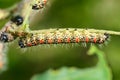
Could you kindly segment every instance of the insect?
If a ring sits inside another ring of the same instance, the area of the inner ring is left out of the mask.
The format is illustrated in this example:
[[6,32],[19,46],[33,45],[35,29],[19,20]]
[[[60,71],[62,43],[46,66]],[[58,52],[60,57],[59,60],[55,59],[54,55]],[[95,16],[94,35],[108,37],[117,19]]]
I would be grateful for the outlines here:
[[90,32],[90,30],[80,29],[52,29],[48,31],[32,31],[25,36],[26,37],[21,37],[19,41],[18,42],[19,46],[22,48],[34,46],[45,44],[62,44],[77,43],[91,43],[102,44],[109,39],[109,34],[107,33],[94,32]]
[[47,2],[47,0],[38,0],[40,1],[35,1],[37,2],[33,5],[32,6],[33,11],[34,10],[38,10],[44,8],[44,7]]

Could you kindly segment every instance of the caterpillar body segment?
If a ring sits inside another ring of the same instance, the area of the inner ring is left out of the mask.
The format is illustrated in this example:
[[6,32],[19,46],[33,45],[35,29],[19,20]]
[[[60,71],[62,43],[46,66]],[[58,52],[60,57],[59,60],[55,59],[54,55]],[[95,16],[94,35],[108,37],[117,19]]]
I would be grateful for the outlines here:
[[20,47],[22,48],[26,47],[37,46],[35,45],[50,44],[62,44],[77,43],[91,43],[102,44],[109,39],[109,34],[105,33],[97,32],[92,32],[88,29],[89,30],[83,29],[52,29],[48,30],[44,30],[36,31],[31,31],[25,36],[20,38],[19,42],[18,42]]

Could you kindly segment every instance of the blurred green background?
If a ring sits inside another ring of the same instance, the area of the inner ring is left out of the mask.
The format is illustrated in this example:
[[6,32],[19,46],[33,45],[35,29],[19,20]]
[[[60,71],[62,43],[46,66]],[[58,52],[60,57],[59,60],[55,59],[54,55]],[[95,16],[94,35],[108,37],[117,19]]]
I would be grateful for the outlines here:
[[[57,69],[64,66],[73,67],[83,68],[90,67],[94,66],[97,62],[97,59],[95,55],[93,56],[88,56],[85,52],[89,49],[88,45],[85,49],[82,45],[78,46],[71,47],[68,45],[65,47],[57,45],[56,47],[52,46],[48,47],[47,45],[42,47],[33,47],[28,49],[24,51],[23,49],[19,49],[17,40],[13,43],[11,43],[7,44],[9,48],[8,53],[8,64],[9,62],[8,70],[0,74],[0,80],[29,80],[34,74],[41,73],[51,68],[53,69]],[[36,22],[34,22],[31,26],[30,24],[31,29],[39,29],[58,28],[69,28],[67,27],[76,28],[89,28],[102,29],[120,31],[120,1],[118,0],[54,0],[52,4],[48,10],[42,14],[43,18]],[[109,65],[111,67],[113,75],[113,80],[120,80],[120,53],[120,45],[119,40],[120,42],[120,36],[111,36],[111,38],[107,45],[102,47],[102,51],[104,51]],[[18,2],[20,0],[0,0],[0,8],[7,8]],[[0,20],[0,26],[1,28],[4,24],[6,20]]]

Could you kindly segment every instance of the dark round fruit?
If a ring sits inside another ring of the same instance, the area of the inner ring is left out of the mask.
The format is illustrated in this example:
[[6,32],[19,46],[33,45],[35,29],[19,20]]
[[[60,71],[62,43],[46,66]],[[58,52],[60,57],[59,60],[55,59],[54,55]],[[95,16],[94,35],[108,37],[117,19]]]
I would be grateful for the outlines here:
[[39,10],[39,8],[37,4],[34,4],[32,7],[32,9],[37,10]]
[[8,42],[8,37],[6,33],[2,33],[0,37],[0,41],[4,42]]
[[107,40],[110,36],[108,33],[105,33],[103,34],[107,37],[105,39]]
[[22,17],[18,15],[18,16],[13,17],[11,20],[11,21],[17,25],[21,25],[23,22],[23,18]]

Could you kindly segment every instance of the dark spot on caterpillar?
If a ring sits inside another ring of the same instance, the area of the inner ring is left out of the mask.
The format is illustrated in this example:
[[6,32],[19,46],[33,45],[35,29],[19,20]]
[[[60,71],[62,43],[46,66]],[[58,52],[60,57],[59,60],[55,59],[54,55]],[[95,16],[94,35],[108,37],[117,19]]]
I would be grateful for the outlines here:
[[40,6],[42,9],[44,7],[44,3],[43,2]]
[[77,28],[75,28],[74,31],[77,31]]
[[37,10],[39,10],[39,8],[37,4],[34,4],[32,7],[32,9]]
[[34,5],[33,3],[32,8],[34,10],[38,10],[44,8],[45,4],[46,4],[47,0],[39,0],[41,1],[37,1]]
[[25,48],[24,42],[20,39],[18,42],[18,43],[21,48]]
[[20,25],[23,23],[23,17],[22,17],[18,15],[14,17],[11,19],[12,22],[19,26]]
[[38,10],[43,8],[44,7],[44,3],[38,3],[40,4],[36,4],[32,5],[32,9],[34,10]]
[[66,30],[69,30],[69,28],[66,28]]
[[88,28],[84,28],[87,30],[88,30]]
[[55,29],[58,30],[59,30],[59,28]]
[[105,37],[106,36],[105,40],[106,40],[111,36],[107,33],[104,33]]

